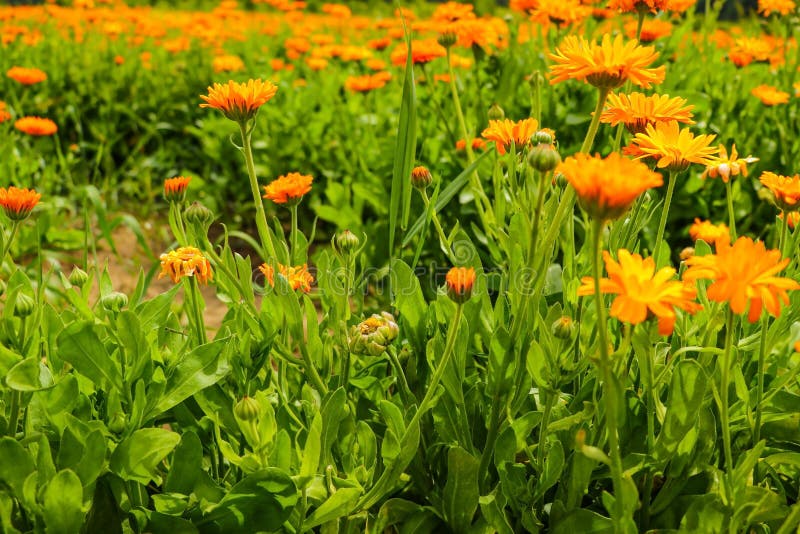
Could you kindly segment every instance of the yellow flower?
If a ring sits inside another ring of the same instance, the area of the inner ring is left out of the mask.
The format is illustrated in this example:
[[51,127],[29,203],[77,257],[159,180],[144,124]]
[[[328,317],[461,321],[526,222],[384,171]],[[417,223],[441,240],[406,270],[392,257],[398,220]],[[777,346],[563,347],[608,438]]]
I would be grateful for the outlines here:
[[187,246],[176,249],[160,256],[162,271],[159,275],[159,278],[169,275],[173,282],[176,283],[182,278],[186,276],[194,276],[199,282],[204,284],[213,279],[213,272],[209,261],[205,258],[200,250],[194,247]]
[[729,243],[730,239],[730,232],[728,226],[721,223],[716,225],[709,221],[702,221],[698,218],[695,218],[693,223],[689,230],[690,237],[695,241],[702,240],[709,244],[716,245],[721,242]]
[[636,134],[634,142],[641,153],[639,159],[650,157],[658,160],[657,168],[665,168],[671,172],[680,172],[687,169],[691,163],[707,165],[713,162],[712,156],[717,149],[709,146],[716,136],[712,135],[701,135],[695,136],[687,129],[680,129],[677,122],[666,122],[647,126],[644,133]]
[[740,175],[747,177],[748,173],[747,168],[747,164],[756,162],[760,159],[750,156],[740,159],[734,143],[731,151],[730,158],[724,145],[719,145],[719,156],[714,157],[711,163],[707,164],[706,169],[701,176],[701,178],[711,177],[712,178],[720,177],[723,182],[727,183],[731,176],[736,176]]
[[795,175],[791,177],[776,174],[765,170],[760,177],[760,182],[772,193],[775,203],[781,210],[788,211],[792,211],[797,210],[800,199],[800,175]]
[[499,154],[504,155],[514,142],[515,149],[520,150],[530,143],[531,138],[538,128],[538,120],[531,118],[518,121],[513,121],[509,119],[497,120],[489,120],[489,126],[482,132],[481,136],[490,141],[494,141]]
[[610,94],[607,101],[605,108],[600,117],[600,122],[615,126],[622,122],[632,134],[644,132],[647,125],[663,122],[675,121],[688,124],[694,124],[692,118],[692,110],[694,106],[688,105],[685,99],[678,97],[671,98],[667,95],[653,95],[647,96],[641,93],[635,92],[629,95],[623,94]]
[[[286,266],[278,263],[279,274],[286,278],[292,290],[300,290],[307,293],[311,290],[311,285],[314,281],[313,276],[308,271],[307,264],[300,266]],[[274,288],[274,268],[270,265],[264,262],[258,269],[265,275],[270,286]]]
[[271,81],[254,80],[252,79],[245,83],[238,83],[231,80],[226,84],[215,83],[212,87],[208,87],[208,95],[201,95],[200,98],[206,102],[199,106],[219,109],[228,118],[237,122],[243,122],[254,117],[259,107],[269,101],[277,93],[277,87]]

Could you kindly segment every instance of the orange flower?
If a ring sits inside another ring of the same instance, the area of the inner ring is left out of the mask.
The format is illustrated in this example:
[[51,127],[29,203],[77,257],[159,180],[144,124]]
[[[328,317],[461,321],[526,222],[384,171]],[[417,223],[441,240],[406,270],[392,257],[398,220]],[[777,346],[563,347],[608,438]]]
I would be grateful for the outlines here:
[[183,202],[186,194],[186,190],[191,179],[191,177],[186,177],[180,176],[164,180],[164,195],[167,201],[172,202]]
[[789,101],[789,93],[779,90],[771,85],[762,84],[751,90],[751,94],[755,96],[766,106],[772,106],[780,104],[787,104]]
[[610,89],[619,87],[629,80],[638,86],[648,88],[653,84],[661,83],[665,76],[665,67],[649,68],[649,66],[659,55],[652,46],[642,47],[635,41],[624,42],[620,34],[612,41],[610,34],[605,34],[600,45],[592,43],[579,36],[567,36],[555,53],[548,56],[557,63],[550,67],[552,78],[550,83],[554,84],[569,79],[581,80],[599,88]]
[[787,291],[800,289],[800,284],[792,279],[774,276],[789,264],[790,258],[781,259],[780,250],[767,250],[763,242],[754,242],[750,237],[740,237],[734,244],[718,242],[716,254],[703,256],[694,256],[685,261],[689,267],[684,274],[684,280],[691,282],[700,279],[708,279],[713,281],[707,288],[707,297],[716,302],[728,302],[731,310],[738,314],[744,313],[749,304],[748,320],[752,323],[759,319],[764,308],[772,315],[776,317],[780,316],[781,306],[789,303]]
[[713,157],[712,162],[707,165],[706,169],[701,176],[702,179],[708,177],[715,178],[720,177],[724,183],[727,183],[731,176],[736,176],[740,175],[747,177],[748,173],[747,168],[748,163],[756,162],[760,159],[750,156],[743,158],[739,158],[738,153],[734,144],[729,158],[725,145],[719,145],[719,156]]
[[[673,28],[673,24],[667,20],[653,19],[651,20],[645,20],[642,25],[639,40],[643,43],[649,43],[663,37],[671,35]],[[624,27],[626,35],[631,39],[636,39],[637,21],[631,19]]]
[[623,157],[614,151],[605,160],[598,155],[594,157],[581,153],[565,159],[556,169],[555,173],[562,173],[576,191],[581,205],[590,216],[602,220],[615,219],[624,213],[638,196],[649,188],[661,186],[664,180],[660,174],[652,171],[643,163]]
[[632,12],[641,10],[648,11],[655,13],[660,10],[666,9],[669,0],[610,0],[607,6],[611,9],[617,9],[623,12]]
[[800,175],[796,175],[789,177],[766,171],[760,176],[760,182],[771,192],[776,205],[783,211],[793,211],[797,209],[800,201]]
[[264,186],[265,194],[262,196],[278,204],[286,204],[290,206],[297,204],[303,196],[311,190],[311,185],[313,181],[313,177],[309,175],[302,175],[296,172],[291,172],[276,179],[266,186]]
[[531,12],[531,20],[542,25],[553,23],[563,27],[580,23],[592,15],[592,7],[583,4],[580,0],[540,0],[536,9]]
[[200,98],[206,102],[199,106],[219,109],[228,118],[237,122],[244,122],[254,117],[259,107],[269,101],[277,91],[277,87],[270,81],[265,82],[260,79],[254,80],[252,79],[245,83],[238,83],[231,80],[225,85],[217,83],[208,88],[208,95],[201,95]]
[[199,282],[204,284],[213,279],[213,272],[209,261],[205,258],[200,250],[194,247],[182,247],[164,254],[160,256],[162,271],[159,275],[159,279],[169,275],[173,282],[176,283],[182,278],[186,276],[194,276]]
[[793,230],[800,222],[800,212],[796,211],[786,212],[782,211],[778,215],[779,218],[783,220],[786,218],[789,229]]
[[531,137],[538,129],[538,120],[531,118],[515,122],[509,119],[495,120],[489,120],[489,126],[481,133],[482,137],[490,141],[494,141],[498,152],[502,155],[506,153],[513,143],[515,148],[519,151],[529,144]]
[[[300,290],[307,293],[311,290],[311,285],[314,281],[313,276],[307,271],[307,263],[300,266],[286,266],[278,263],[279,274],[283,276],[288,282],[292,290]],[[258,268],[265,276],[270,286],[274,288],[274,270],[271,265],[264,263]]]
[[17,120],[14,125],[16,129],[29,135],[36,136],[49,136],[55,134],[58,129],[56,124],[50,119],[31,116],[29,117],[24,117]]
[[33,85],[45,81],[47,78],[47,74],[42,70],[35,68],[26,68],[15,66],[7,71],[7,76],[24,85]]
[[[600,278],[600,293],[605,294],[616,294],[609,313],[619,321],[635,325],[645,321],[649,317],[654,316],[658,318],[658,329],[660,335],[670,335],[673,331],[676,318],[675,309],[681,309],[689,313],[695,313],[701,306],[695,302],[696,289],[690,285],[674,279],[676,271],[671,267],[665,267],[655,272],[655,260],[651,257],[644,259],[638,254],[633,254],[622,248],[618,251],[619,263],[615,261],[607,251],[602,251],[609,278]],[[590,277],[582,277],[582,284],[578,289],[578,296],[594,295],[594,279]]]
[[[412,60],[413,64],[425,64],[437,58],[446,56],[446,50],[436,40],[430,39],[425,40],[412,40],[411,45]],[[390,55],[391,63],[398,66],[405,65],[407,58],[407,48],[406,44],[399,44]]]
[[391,74],[387,72],[383,71],[373,75],[353,76],[348,77],[345,82],[345,86],[348,90],[356,92],[367,92],[384,87],[391,78]]
[[694,241],[701,240],[705,242],[716,246],[723,241],[727,244],[730,240],[730,232],[728,226],[722,223],[716,225],[709,221],[702,221],[696,217],[689,230],[689,235]]
[[695,136],[687,129],[680,129],[678,123],[674,122],[658,123],[647,126],[644,133],[637,133],[634,142],[642,153],[638,159],[650,157],[658,160],[657,167],[666,169],[672,172],[683,172],[692,163],[707,165],[713,162],[713,154],[718,150],[709,146],[716,136],[712,135],[701,135]]
[[5,102],[4,101],[0,101],[0,124],[11,119],[11,114],[7,111],[7,107]]
[[418,189],[422,190],[427,188],[432,182],[432,175],[430,171],[424,166],[417,166],[412,169],[411,175],[410,179],[413,186]]
[[11,185],[8,189],[0,187],[0,205],[5,213],[11,220],[20,221],[28,217],[33,209],[38,203],[42,195],[31,189],[20,189]]
[[226,72],[236,72],[244,70],[245,66],[243,61],[238,55],[221,55],[214,58],[212,62],[212,67],[215,73]]
[[[484,149],[486,146],[486,142],[479,138],[474,138],[471,142],[471,148],[476,151]],[[456,143],[455,147],[457,151],[462,151],[466,149],[466,141],[463,139],[459,139]]]
[[605,108],[600,117],[600,122],[615,126],[622,122],[632,134],[644,132],[647,126],[660,122],[674,121],[689,124],[694,124],[692,118],[692,105],[687,106],[685,99],[678,97],[671,98],[667,95],[653,95],[647,96],[641,93],[635,92],[629,95],[623,94],[609,94]]
[[774,45],[762,38],[752,37],[741,37],[734,42],[734,44],[728,54],[728,58],[738,67],[743,67],[748,65],[754,61],[759,62],[768,62],[773,53],[773,49]]
[[791,0],[758,0],[758,12],[763,15],[768,17],[771,13],[775,12],[785,16],[794,11],[796,6],[795,2]]
[[474,268],[454,267],[449,270],[446,276],[446,284],[448,296],[455,302],[459,304],[463,303],[471,298],[476,275]]

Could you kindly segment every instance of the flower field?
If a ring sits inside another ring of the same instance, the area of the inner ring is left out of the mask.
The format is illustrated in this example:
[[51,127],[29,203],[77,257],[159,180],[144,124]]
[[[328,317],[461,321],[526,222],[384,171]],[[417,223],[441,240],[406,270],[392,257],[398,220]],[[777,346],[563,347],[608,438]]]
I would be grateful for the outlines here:
[[513,0],[509,3],[326,3],[279,0],[187,4],[185,8],[127,5],[118,0],[77,0],[0,9],[0,532],[64,534],[121,533],[473,533],[798,532],[800,521],[800,191],[800,20],[794,0],[761,0],[755,7],[683,0]]

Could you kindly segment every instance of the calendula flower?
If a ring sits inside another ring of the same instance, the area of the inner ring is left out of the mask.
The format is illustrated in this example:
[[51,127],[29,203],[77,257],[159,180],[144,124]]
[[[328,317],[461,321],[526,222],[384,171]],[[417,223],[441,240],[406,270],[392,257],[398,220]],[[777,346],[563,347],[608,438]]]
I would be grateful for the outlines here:
[[24,85],[33,85],[47,80],[47,74],[42,70],[35,68],[27,68],[16,66],[7,71],[7,76]]
[[536,9],[531,12],[531,20],[542,25],[546,25],[550,23],[556,24],[562,27],[578,24],[592,15],[592,7],[585,4],[579,0],[540,0]]
[[265,194],[262,196],[278,204],[283,204],[291,206],[299,202],[303,196],[311,190],[311,185],[313,181],[313,177],[309,175],[305,175],[295,172],[291,172],[276,179],[266,186],[264,186]]
[[237,122],[244,122],[254,117],[259,107],[273,98],[277,91],[277,86],[270,81],[256,80],[252,79],[245,83],[238,83],[231,80],[225,85],[217,83],[208,88],[208,95],[201,95],[200,98],[205,101],[199,107],[208,107],[220,110],[228,118]]
[[399,329],[395,321],[394,316],[387,312],[382,312],[380,315],[374,314],[369,318],[357,325],[353,325],[350,330],[349,343],[350,351],[356,354],[375,356],[382,354],[397,337],[399,333]]
[[736,39],[731,49],[728,53],[728,58],[738,67],[743,67],[748,65],[753,62],[769,62],[771,56],[773,55],[774,43],[759,37],[741,37]]
[[550,67],[552,78],[549,83],[553,84],[569,79],[581,80],[601,89],[612,89],[622,86],[628,79],[635,85],[645,88],[662,82],[665,76],[665,66],[653,68],[648,67],[658,58],[658,54],[652,46],[641,46],[635,41],[625,42],[620,34],[612,41],[610,34],[605,34],[600,45],[591,43],[581,36],[567,36],[562,43],[550,57],[556,63]]
[[760,177],[760,181],[771,193],[778,208],[784,211],[792,211],[797,210],[800,199],[800,175],[795,175],[791,177],[781,175],[768,171],[764,171]]
[[788,104],[790,95],[787,92],[781,91],[771,85],[762,84],[751,90],[751,94],[759,99],[765,106],[773,106],[781,104]]
[[800,212],[796,211],[786,212],[783,211],[777,215],[781,220],[786,220],[788,225],[789,229],[793,230],[800,222]]
[[[300,290],[307,294],[311,289],[311,285],[314,281],[313,276],[308,272],[307,263],[300,266],[286,266],[278,263],[278,268],[279,274],[283,276],[287,281],[292,290]],[[274,270],[271,265],[264,263],[258,268],[265,276],[270,286],[274,288]]]
[[180,176],[165,180],[164,185],[164,195],[167,201],[172,202],[182,202],[185,200],[186,190],[191,179],[191,177],[186,177]]
[[481,133],[482,137],[490,141],[494,141],[499,154],[505,154],[513,142],[516,149],[521,150],[530,143],[531,137],[535,134],[538,129],[538,120],[531,118],[515,122],[509,119],[495,120],[489,120],[489,126]]
[[790,258],[781,259],[780,250],[767,250],[763,242],[759,241],[755,242],[749,237],[741,237],[732,244],[719,242],[715,254],[703,256],[694,256],[685,262],[689,267],[684,274],[684,280],[691,282],[700,279],[713,280],[706,290],[708,298],[716,302],[727,302],[734,313],[740,314],[748,310],[748,319],[751,323],[757,321],[765,308],[769,314],[778,317],[781,311],[781,306],[789,303],[788,291],[800,289],[800,284],[793,279],[775,276],[789,264]]
[[[640,43],[650,43],[660,38],[670,36],[673,30],[673,24],[666,20],[655,19],[644,21],[641,28],[639,39]],[[636,20],[632,20],[625,24],[624,28],[627,36],[632,39],[636,39],[636,33],[638,24]]]
[[660,174],[652,171],[643,163],[622,157],[619,153],[613,152],[606,158],[579,153],[565,159],[554,171],[562,174],[576,191],[581,207],[592,217],[601,220],[615,219],[624,213],[638,196],[649,188],[661,186],[664,180]]
[[32,116],[23,117],[15,121],[14,125],[17,130],[32,136],[49,136],[55,134],[58,130],[57,125],[50,119]]
[[209,261],[205,258],[200,250],[194,247],[188,246],[171,251],[160,256],[162,271],[159,275],[159,279],[168,275],[175,284],[184,277],[193,277],[199,282],[204,284],[213,279],[213,272]]
[[[473,138],[470,144],[471,148],[476,151],[484,149],[486,147],[486,143],[483,139],[477,138]],[[463,138],[456,141],[455,147],[457,151],[462,151],[466,149],[466,142]]]
[[796,6],[795,2],[791,0],[758,0],[758,12],[765,16],[769,16],[774,12],[783,15],[787,15],[795,10]]
[[731,176],[737,176],[741,174],[744,178],[748,176],[747,164],[756,162],[760,159],[750,156],[740,159],[734,143],[729,157],[727,150],[723,145],[719,145],[718,151],[718,156],[712,158],[712,162],[706,165],[706,169],[701,176],[702,179],[708,177],[715,178],[720,177],[723,182],[727,183]]
[[729,243],[730,239],[730,231],[727,225],[721,223],[716,225],[709,221],[695,218],[689,230],[689,235],[694,241],[701,240],[709,244],[717,246],[721,242]]
[[216,73],[225,72],[238,72],[244,70],[245,66],[243,61],[238,55],[222,55],[215,57],[212,61],[212,68]]
[[5,213],[11,220],[20,221],[28,217],[33,209],[39,202],[42,195],[33,190],[25,188],[21,189],[10,185],[8,189],[0,187],[0,205]]
[[600,118],[600,122],[615,126],[621,123],[633,134],[645,132],[647,126],[661,122],[679,122],[693,125],[692,110],[694,106],[688,105],[686,100],[682,98],[656,94],[648,96],[635,92],[628,95],[624,94],[610,94]]
[[642,11],[655,13],[660,10],[664,10],[668,4],[668,0],[610,0],[607,6],[611,9],[615,9],[624,12],[637,12]]
[[[429,39],[425,40],[412,40],[411,44],[412,64],[424,64],[432,61],[437,58],[446,56],[446,50],[434,39]],[[401,44],[391,53],[390,58],[393,65],[400,66],[405,65],[407,58],[407,45]]]
[[[693,286],[674,279],[676,271],[671,267],[665,267],[655,272],[655,262],[652,257],[644,258],[638,254],[632,254],[623,248],[617,252],[619,263],[606,250],[602,253],[609,278],[600,278],[600,293],[618,295],[613,301],[609,314],[622,322],[636,325],[652,317],[658,317],[658,330],[661,335],[670,335],[673,331],[676,318],[676,308],[694,314],[701,306],[695,302],[696,290]],[[594,295],[594,279],[590,277],[583,277],[577,295],[582,296]]]
[[349,76],[345,82],[345,87],[350,91],[366,93],[367,92],[384,87],[391,78],[391,74],[387,72],[383,71],[372,75],[354,76]]
[[11,119],[11,114],[8,112],[6,103],[4,101],[0,101],[0,124]]
[[639,158],[651,157],[657,160],[657,168],[665,168],[672,172],[680,172],[687,169],[691,163],[707,165],[713,162],[713,155],[718,149],[709,146],[716,136],[712,135],[701,135],[695,136],[687,129],[680,129],[677,121],[647,125],[644,133],[637,133],[634,142],[642,154]]
[[476,275],[474,268],[454,267],[449,270],[446,276],[446,286],[448,296],[455,302],[459,304],[463,303],[471,298]]
[[432,182],[432,176],[430,171],[424,166],[418,166],[413,168],[411,174],[411,182],[414,187],[418,189],[423,190],[427,188]]

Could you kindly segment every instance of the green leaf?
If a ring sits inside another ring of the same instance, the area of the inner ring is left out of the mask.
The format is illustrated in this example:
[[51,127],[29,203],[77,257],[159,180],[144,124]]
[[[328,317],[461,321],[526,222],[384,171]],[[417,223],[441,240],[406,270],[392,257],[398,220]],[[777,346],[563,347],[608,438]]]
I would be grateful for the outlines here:
[[0,442],[0,480],[12,488],[16,497],[21,499],[23,494],[23,487],[26,479],[35,469],[33,461],[28,452],[24,449],[22,445],[13,438],[9,437],[3,437]]
[[667,461],[675,454],[679,444],[686,434],[695,424],[705,396],[707,381],[707,376],[701,365],[694,360],[682,360],[675,365],[669,390],[666,416],[656,443],[655,456],[658,460]]
[[565,455],[560,441],[554,441],[547,452],[544,470],[537,484],[534,495],[536,500],[543,497],[547,490],[557,483],[561,477],[565,462]]
[[199,531],[195,525],[190,521],[173,515],[169,515],[161,512],[154,511],[149,513],[146,531],[155,534],[197,534]]
[[169,471],[166,477],[164,488],[164,492],[178,493],[186,495],[191,494],[199,475],[203,468],[202,464],[203,458],[203,448],[200,439],[194,431],[188,430],[182,434],[180,442],[175,450]]
[[425,346],[427,306],[420,287],[419,279],[407,264],[400,259],[392,261],[390,273],[394,304],[406,328],[404,335],[410,339],[416,349],[423,351]]
[[444,513],[450,526],[454,532],[466,532],[469,528],[479,504],[478,476],[479,460],[458,446],[449,448],[448,455],[448,464],[447,479],[443,492],[443,503]]
[[126,361],[126,373],[125,380],[130,384],[142,377],[146,367],[151,362],[150,349],[141,326],[141,323],[136,314],[129,310],[123,310],[116,319],[116,332],[125,353]]
[[572,510],[560,518],[552,527],[552,534],[573,534],[577,533],[586,534],[609,534],[615,531],[611,519],[607,518],[589,510],[581,508]]
[[355,508],[359,498],[362,493],[362,488],[340,488],[324,502],[310,515],[306,519],[303,524],[304,529],[310,529],[331,521],[349,515]]
[[322,443],[321,438],[323,424],[323,420],[320,412],[316,412],[306,438],[299,475],[302,477],[310,477],[316,474],[320,459]]
[[17,391],[26,392],[38,391],[50,388],[54,385],[52,375],[48,367],[42,363],[39,358],[33,357],[22,360],[11,368],[5,378],[6,385],[10,388]]
[[92,502],[92,508],[89,510],[84,527],[83,532],[87,534],[98,532],[102,532],[105,534],[122,534],[122,519],[120,511],[107,477],[111,477],[114,475],[108,475],[98,479],[94,492]]
[[159,476],[157,472],[158,465],[177,445],[181,439],[179,434],[162,428],[145,428],[136,431],[129,437],[119,444],[112,455],[110,462],[110,470],[124,480],[135,481],[145,485],[149,484],[153,480],[158,480]]
[[82,499],[83,493],[81,482],[77,475],[70,470],[62,470],[56,474],[54,478],[50,480],[44,491],[43,498],[42,513],[48,534],[74,534],[79,532],[85,516]]
[[69,325],[57,338],[58,348],[58,356],[63,360],[71,364],[77,372],[89,378],[99,387],[106,383],[110,384],[119,391],[123,391],[123,386],[121,373],[114,359],[110,357],[98,334],[99,328],[86,320]]

